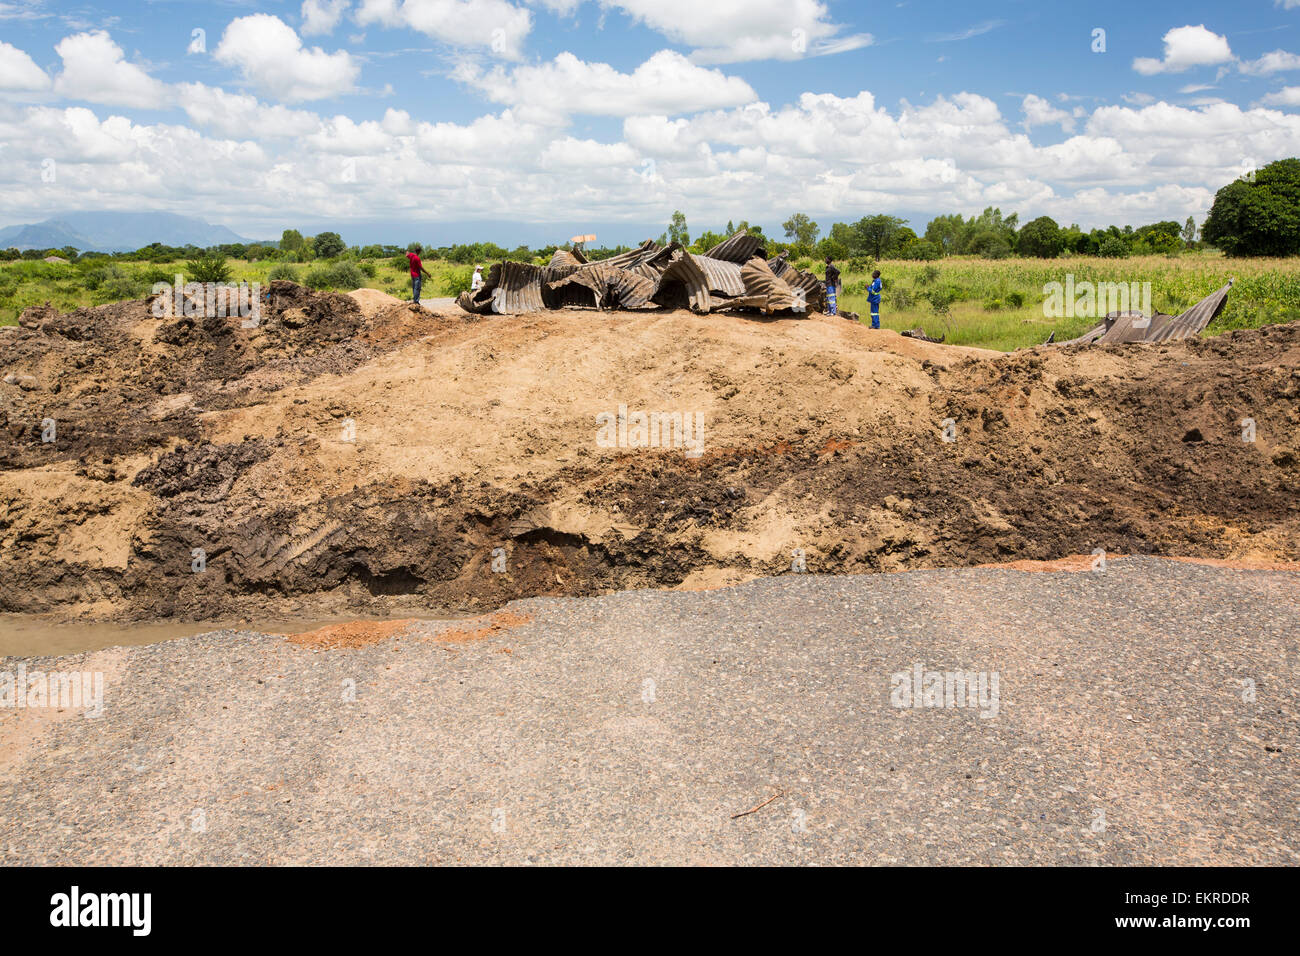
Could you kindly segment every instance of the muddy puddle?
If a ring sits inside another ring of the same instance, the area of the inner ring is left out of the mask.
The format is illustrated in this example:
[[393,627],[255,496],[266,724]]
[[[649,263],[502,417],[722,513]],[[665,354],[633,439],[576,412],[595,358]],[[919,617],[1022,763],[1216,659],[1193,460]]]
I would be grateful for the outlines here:
[[[357,617],[282,617],[257,620],[236,620],[200,622],[186,621],[159,621],[139,623],[95,622],[58,622],[40,615],[20,614],[0,614],[0,657],[60,656],[88,652],[114,646],[141,645],[188,637],[224,629],[234,629],[285,634],[298,634],[333,624],[355,621]],[[453,620],[452,616],[407,615],[401,618],[418,617],[422,620]]]

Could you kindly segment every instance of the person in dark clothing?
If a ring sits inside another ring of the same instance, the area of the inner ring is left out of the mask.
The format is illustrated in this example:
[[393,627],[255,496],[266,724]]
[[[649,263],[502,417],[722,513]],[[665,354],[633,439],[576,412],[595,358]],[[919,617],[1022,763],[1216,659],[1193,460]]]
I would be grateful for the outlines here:
[[837,315],[837,298],[840,285],[840,272],[833,264],[832,258],[828,256],[825,261],[825,283],[827,303],[827,314]]

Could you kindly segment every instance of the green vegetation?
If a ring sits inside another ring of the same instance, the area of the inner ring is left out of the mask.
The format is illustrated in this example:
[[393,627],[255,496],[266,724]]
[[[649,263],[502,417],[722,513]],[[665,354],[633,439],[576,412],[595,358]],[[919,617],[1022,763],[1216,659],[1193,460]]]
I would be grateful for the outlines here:
[[[919,326],[954,343],[1006,349],[1041,343],[1053,330],[1060,341],[1094,326],[1095,318],[1045,318],[1045,287],[1073,275],[1075,282],[1151,283],[1153,307],[1175,315],[1234,277],[1238,278],[1224,313],[1209,326],[1209,333],[1300,319],[1300,258],[1263,258],[1300,254],[1300,159],[1278,161],[1221,189],[1198,241],[1195,219],[1083,231],[1042,216],[1020,227],[1018,215],[990,207],[977,216],[941,215],[932,219],[920,236],[901,219],[885,214],[868,215],[852,223],[833,223],[822,239],[820,224],[796,212],[780,226],[788,242],[769,240],[757,224],[729,221],[723,231],[703,230],[692,243],[685,213],[675,210],[660,243],[675,241],[700,254],[742,229],[764,241],[769,257],[785,252],[798,269],[820,269],[827,255],[842,265],[841,310],[867,314],[866,288],[872,269],[881,268],[884,280],[883,325],[900,331]],[[254,282],[287,279],[315,288],[344,291],[367,286],[409,298],[407,251],[417,244],[346,246],[339,233],[323,232],[311,237],[287,228],[278,243],[229,244],[206,249],[153,244],[127,254],[79,253],[78,249],[0,250],[0,324],[13,324],[22,309],[48,301],[63,310],[146,296],[155,283],[175,281]],[[437,247],[423,244],[428,291],[451,297],[469,288],[473,267],[508,259],[545,265],[557,246],[506,248],[486,242]],[[585,249],[588,259],[600,260],[629,250],[628,245]],[[43,261],[53,255],[69,261]]]
[[[1210,324],[1206,334],[1300,319],[1300,259],[1229,259],[1218,253],[1200,252],[1173,257],[1151,255],[1126,258],[1078,257],[1054,260],[950,258],[939,264],[887,259],[878,264],[884,283],[881,326],[899,331],[920,326],[934,337],[947,333],[949,343],[1006,350],[1043,343],[1053,330],[1058,341],[1074,337],[1098,323],[1095,318],[1048,318],[1043,315],[1044,286],[1073,274],[1076,286],[1082,282],[1151,283],[1152,307],[1176,315],[1235,277],[1236,281],[1224,312]],[[871,272],[849,268],[842,274],[845,290],[838,303],[841,311],[856,311],[867,321],[869,310],[862,284]]]

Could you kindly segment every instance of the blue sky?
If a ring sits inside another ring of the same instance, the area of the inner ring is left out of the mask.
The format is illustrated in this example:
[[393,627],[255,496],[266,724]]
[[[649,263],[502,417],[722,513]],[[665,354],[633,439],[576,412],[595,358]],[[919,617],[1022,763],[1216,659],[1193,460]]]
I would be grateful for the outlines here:
[[882,211],[904,216],[920,231],[932,214],[996,207],[1088,226],[1204,216],[1217,188],[1251,168],[1300,152],[1300,0],[1240,0],[1236,3],[951,3],[932,0],[865,4],[811,0],[354,0],[88,3],[0,0],[0,224],[35,221],[68,209],[163,210],[195,215],[255,237],[288,227],[337,229],[351,242],[416,235],[458,242],[483,229],[503,245],[600,228],[601,239],[633,242],[681,208],[696,229],[749,218],[773,233],[791,212],[805,211],[824,225]]

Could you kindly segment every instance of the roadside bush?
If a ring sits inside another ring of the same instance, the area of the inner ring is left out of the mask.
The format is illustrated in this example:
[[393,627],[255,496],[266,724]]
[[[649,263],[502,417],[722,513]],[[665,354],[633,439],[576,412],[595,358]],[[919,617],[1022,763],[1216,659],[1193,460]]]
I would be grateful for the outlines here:
[[469,291],[471,285],[473,273],[472,267],[450,269],[439,278],[439,289],[444,296],[457,296],[462,292]]
[[331,264],[317,265],[307,271],[303,284],[315,290],[341,290],[350,291],[364,285],[364,278],[359,268],[355,263],[344,261]]

